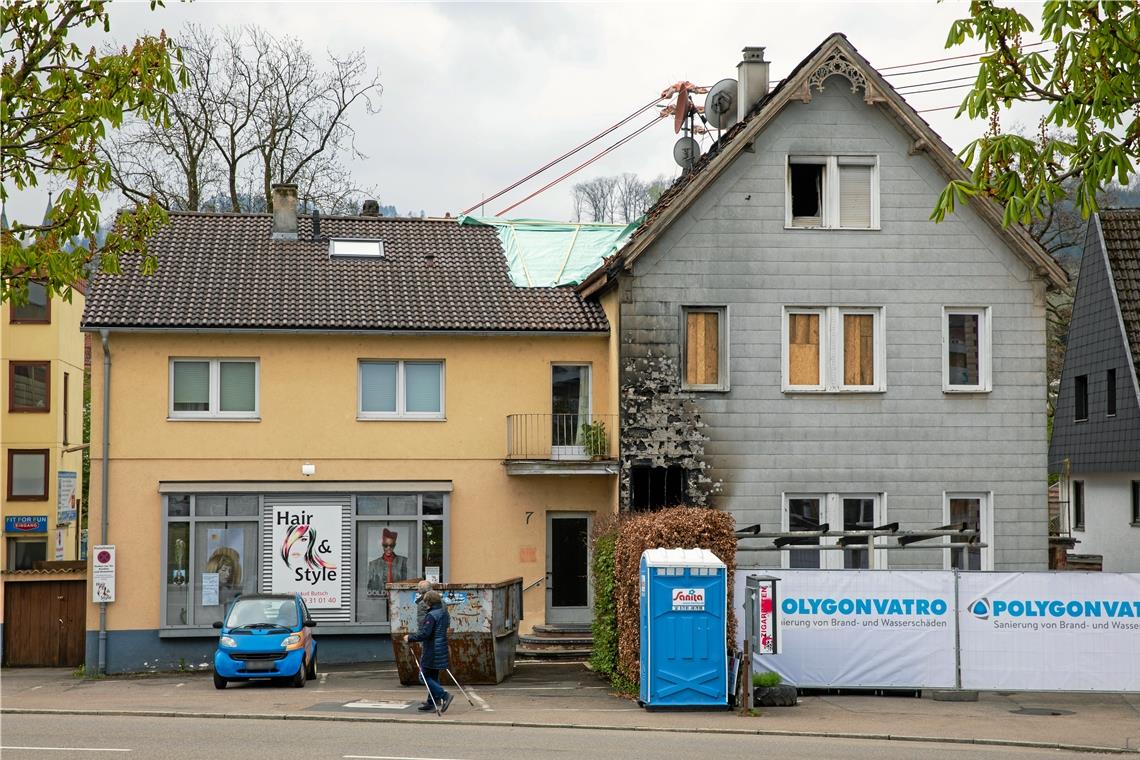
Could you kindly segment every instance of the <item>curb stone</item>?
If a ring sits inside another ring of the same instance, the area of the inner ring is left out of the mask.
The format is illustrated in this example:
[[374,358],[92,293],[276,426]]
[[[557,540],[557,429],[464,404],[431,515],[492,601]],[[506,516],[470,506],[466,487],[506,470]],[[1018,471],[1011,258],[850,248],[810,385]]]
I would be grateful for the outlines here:
[[359,722],[477,726],[625,731],[665,733],[694,733],[800,737],[811,738],[833,738],[943,744],[963,744],[1060,750],[1073,752],[1124,755],[1140,755],[1139,749],[1018,740],[908,735],[799,731],[772,729],[745,729],[685,728],[530,722],[526,721],[484,721],[472,722],[434,718],[397,718],[392,716],[231,713],[27,708],[0,708],[0,714],[26,714],[185,718],[200,719],[295,720],[318,722]]

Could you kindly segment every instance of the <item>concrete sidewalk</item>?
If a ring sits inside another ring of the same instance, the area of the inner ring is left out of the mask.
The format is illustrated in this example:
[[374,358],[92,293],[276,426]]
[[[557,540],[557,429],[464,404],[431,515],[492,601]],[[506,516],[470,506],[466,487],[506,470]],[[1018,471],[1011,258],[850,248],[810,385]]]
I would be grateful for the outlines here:
[[606,683],[579,663],[546,664],[519,662],[515,675],[499,685],[467,687],[474,706],[452,687],[456,700],[443,718],[414,710],[425,694],[421,689],[399,685],[394,665],[334,666],[301,690],[267,683],[231,684],[225,691],[214,690],[209,672],[169,673],[84,680],[63,669],[5,669],[0,672],[0,706],[3,712],[137,714],[315,720],[429,721],[503,725],[681,732],[717,732],[848,737],[1015,745],[1140,754],[1140,694],[987,693],[976,702],[944,702],[923,698],[871,696],[802,696],[796,708],[765,708],[754,718],[721,711],[650,712],[611,692]]

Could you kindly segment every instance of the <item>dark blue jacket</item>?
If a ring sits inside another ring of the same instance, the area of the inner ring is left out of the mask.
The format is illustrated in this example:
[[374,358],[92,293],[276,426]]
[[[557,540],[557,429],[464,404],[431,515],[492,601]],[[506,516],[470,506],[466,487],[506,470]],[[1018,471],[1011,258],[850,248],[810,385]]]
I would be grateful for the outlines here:
[[421,668],[444,669],[449,668],[449,662],[447,632],[450,622],[449,614],[441,604],[437,604],[430,609],[420,629],[415,633],[408,636],[408,642],[422,642],[422,655],[420,659]]

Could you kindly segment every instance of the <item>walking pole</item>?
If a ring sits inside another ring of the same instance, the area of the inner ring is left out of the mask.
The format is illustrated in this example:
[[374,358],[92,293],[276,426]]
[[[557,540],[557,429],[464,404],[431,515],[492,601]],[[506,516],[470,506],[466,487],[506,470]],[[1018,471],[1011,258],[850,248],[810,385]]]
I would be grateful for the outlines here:
[[409,650],[412,654],[419,672],[420,678],[427,691],[429,699],[432,704],[437,716],[441,716],[440,706],[439,705],[432,694],[425,675],[419,661],[419,658],[415,657],[415,649],[409,645]]
[[467,700],[470,706],[474,707],[476,705],[473,701],[456,679],[455,677],[449,669],[445,669],[445,671],[459,690]]

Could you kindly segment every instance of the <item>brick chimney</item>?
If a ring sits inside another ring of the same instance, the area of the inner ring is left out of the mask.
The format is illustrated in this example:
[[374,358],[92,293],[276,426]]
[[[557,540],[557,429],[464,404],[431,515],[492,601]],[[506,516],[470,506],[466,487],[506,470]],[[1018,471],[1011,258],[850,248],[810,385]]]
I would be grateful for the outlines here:
[[271,239],[278,240],[296,240],[298,227],[297,216],[298,195],[296,184],[274,184],[272,188],[273,222]]
[[373,199],[367,199],[363,201],[361,215],[366,216],[379,216],[380,214],[379,204],[377,200]]
[[769,92],[769,62],[764,60],[764,47],[751,47],[744,47],[742,60],[738,65],[738,93],[737,104],[738,108],[737,121],[743,121],[747,115],[758,101]]

